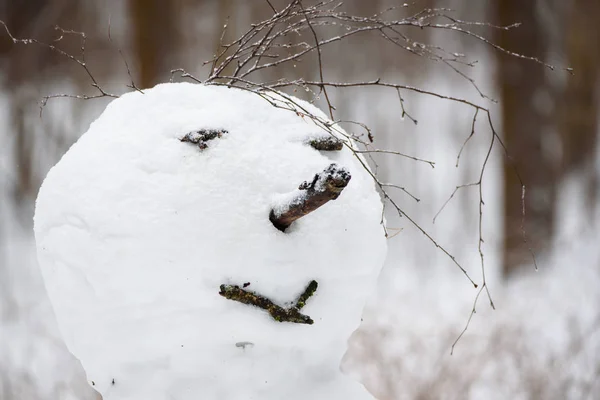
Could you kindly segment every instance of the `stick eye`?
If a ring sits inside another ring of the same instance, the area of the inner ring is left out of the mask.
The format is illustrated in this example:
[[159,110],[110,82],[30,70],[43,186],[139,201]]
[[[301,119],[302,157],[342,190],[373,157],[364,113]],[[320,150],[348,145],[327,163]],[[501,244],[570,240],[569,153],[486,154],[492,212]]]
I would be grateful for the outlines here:
[[208,146],[208,142],[217,138],[221,138],[229,132],[224,129],[202,129],[197,131],[193,131],[186,134],[180,139],[181,142],[185,142],[189,143],[196,144],[200,150],[205,150]]

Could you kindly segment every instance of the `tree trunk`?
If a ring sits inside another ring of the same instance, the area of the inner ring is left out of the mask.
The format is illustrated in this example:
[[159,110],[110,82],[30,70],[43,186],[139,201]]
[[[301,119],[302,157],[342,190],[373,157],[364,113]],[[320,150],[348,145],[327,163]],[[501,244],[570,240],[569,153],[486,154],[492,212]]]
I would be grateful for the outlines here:
[[[550,241],[554,232],[554,211],[556,195],[557,168],[560,146],[559,138],[553,133],[551,116],[552,95],[548,88],[545,76],[547,71],[541,65],[497,52],[499,59],[499,78],[502,102],[503,137],[512,161],[504,159],[504,232],[503,269],[506,276],[516,271],[519,266],[531,264],[530,252],[523,240],[522,227],[527,233],[528,244],[534,252],[540,252]],[[519,28],[499,31],[497,40],[501,46],[515,52],[544,59],[546,46],[541,23],[537,17],[536,1],[502,0],[498,6],[500,25],[507,25],[517,22],[523,23]],[[516,168],[526,186],[524,226],[522,226],[522,206],[521,202],[522,188],[513,168]]]
[[130,21],[133,32],[133,46],[136,54],[139,76],[134,82],[141,88],[151,87],[168,77],[171,69],[178,65],[174,57],[180,42],[177,13],[176,2],[157,0],[129,0]]
[[587,197],[588,214],[593,215],[597,199],[598,183],[598,178],[594,164],[597,145],[598,119],[598,111],[600,107],[600,94],[598,89],[600,82],[600,54],[597,48],[600,41],[600,26],[597,19],[600,14],[600,3],[596,1],[580,0],[573,0],[568,17],[566,41],[566,53],[568,57],[568,65],[574,69],[574,75],[569,78],[565,92],[560,105],[561,125],[561,132],[563,144],[563,172],[567,173],[576,170],[583,175]]

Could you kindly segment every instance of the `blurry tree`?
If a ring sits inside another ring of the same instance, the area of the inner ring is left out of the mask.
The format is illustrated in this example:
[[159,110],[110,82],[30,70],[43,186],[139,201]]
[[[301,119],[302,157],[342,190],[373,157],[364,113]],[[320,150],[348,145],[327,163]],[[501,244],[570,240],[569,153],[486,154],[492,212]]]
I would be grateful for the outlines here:
[[135,80],[136,85],[142,88],[148,88],[168,78],[170,70],[178,65],[177,54],[180,41],[179,12],[188,3],[180,1],[142,0],[129,0],[129,15],[132,34],[132,43],[136,56],[137,61],[136,65],[139,72],[139,79]]
[[[529,244],[534,252],[539,252],[549,243],[555,230],[554,215],[557,191],[559,138],[552,128],[552,94],[548,87],[548,79],[543,66],[497,52],[504,141],[512,160],[504,160],[504,235],[503,268],[506,276],[522,265],[530,263],[530,253],[523,239],[523,227],[527,233]],[[547,44],[536,1],[504,0],[497,3],[499,24],[510,25],[516,22],[523,23],[518,29],[497,31],[497,42],[503,47],[517,53],[544,58]],[[522,188],[515,167],[526,186],[524,206],[525,217],[523,226]]]
[[[16,163],[19,167],[16,171],[16,180],[14,190],[14,194],[17,200],[23,200],[32,195],[37,185],[32,172],[32,154],[33,140],[32,135],[25,127],[25,106],[27,102],[18,91],[22,82],[28,78],[28,72],[27,64],[35,60],[25,60],[24,58],[36,57],[30,54],[25,55],[15,47],[9,37],[3,34],[0,38],[0,54],[2,58],[2,68],[4,72],[4,84],[15,100],[12,104],[11,114],[14,133],[14,154]],[[40,25],[35,23],[40,13],[46,6],[47,0],[33,0],[29,2],[13,2],[4,0],[0,5],[1,18],[13,29],[15,35],[26,36],[30,34],[32,26],[39,30]],[[39,68],[39,63],[35,63]]]
[[[27,207],[31,206],[42,178],[37,173],[34,152],[36,145],[36,132],[29,124],[32,106],[39,101],[38,93],[32,89],[32,83],[40,81],[43,74],[61,62],[60,57],[53,52],[47,51],[32,52],[21,46],[15,46],[7,35],[3,34],[0,37],[0,54],[2,58],[1,67],[4,73],[3,85],[10,99],[10,116],[13,134],[12,139],[14,159],[16,166],[12,192],[16,205]],[[82,8],[77,4],[72,4],[67,0],[30,0],[22,2],[6,0],[1,0],[0,5],[0,20],[4,20],[16,37],[54,37],[54,26],[68,19],[76,20]]]
[[[574,171],[582,177],[589,213],[594,211],[598,196],[599,178],[594,166],[597,150],[600,68],[600,54],[594,50],[600,40],[600,29],[596,20],[600,12],[600,3],[596,1],[576,0],[565,4],[561,2],[505,0],[496,4],[500,25],[509,25],[519,21],[522,25],[518,29],[497,31],[499,44],[512,51],[545,59],[552,50],[566,55],[556,61],[572,67],[576,71],[561,84],[556,73],[551,73],[541,65],[528,63],[498,52],[499,83],[502,100],[503,135],[512,159],[504,162],[504,232],[503,269],[506,277],[517,270],[519,266],[531,264],[530,249],[539,254],[548,249],[556,231],[557,193],[563,180]],[[566,38],[557,49],[550,48],[550,34]],[[519,172],[527,189],[523,208],[521,183],[514,170]],[[523,241],[523,229],[527,233],[528,245]]]
[[565,91],[559,104],[559,109],[561,120],[561,132],[563,144],[563,162],[562,169],[564,174],[575,170],[582,175],[586,189],[588,212],[592,215],[595,210],[598,199],[599,178],[594,164],[597,151],[597,142],[600,101],[600,52],[598,48],[600,41],[600,25],[597,20],[600,15],[600,1],[575,0],[570,3],[567,17],[566,52],[568,63],[575,71],[574,75],[568,79]]

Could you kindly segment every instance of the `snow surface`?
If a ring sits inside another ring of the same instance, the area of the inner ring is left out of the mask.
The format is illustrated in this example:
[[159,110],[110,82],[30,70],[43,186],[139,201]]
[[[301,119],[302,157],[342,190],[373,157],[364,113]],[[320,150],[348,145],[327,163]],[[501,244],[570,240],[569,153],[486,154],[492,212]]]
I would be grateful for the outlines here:
[[[116,99],[49,173],[40,190],[35,212],[35,232],[40,266],[62,335],[70,351],[82,362],[89,383],[106,399],[230,399],[373,399],[362,385],[344,376],[338,369],[350,335],[358,326],[365,301],[374,284],[385,257],[386,245],[380,220],[382,206],[370,177],[352,151],[320,152],[305,144],[306,138],[322,133],[311,120],[275,107],[253,93],[222,87],[181,83],[160,85],[143,93],[133,92]],[[273,227],[268,217],[273,204],[334,162],[348,170],[353,177],[339,198],[294,223],[284,234]],[[313,326],[274,322],[265,311],[219,297],[219,285],[251,283],[249,288],[284,306],[294,300],[314,278],[320,286],[302,311],[316,321]],[[206,150],[180,140],[185,134],[202,129],[224,129],[229,133],[208,142]],[[324,119],[325,115],[308,103],[301,105]]]

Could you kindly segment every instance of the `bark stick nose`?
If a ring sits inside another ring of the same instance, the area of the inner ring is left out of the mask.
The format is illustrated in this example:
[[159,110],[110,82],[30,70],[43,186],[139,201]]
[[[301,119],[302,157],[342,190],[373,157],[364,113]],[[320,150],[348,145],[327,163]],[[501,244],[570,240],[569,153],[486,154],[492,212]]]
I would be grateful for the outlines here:
[[288,203],[279,205],[271,210],[269,217],[270,220],[276,228],[283,232],[296,220],[314,211],[331,200],[337,199],[352,177],[346,169],[335,164],[332,164],[322,172],[316,174],[310,183],[307,180],[300,185],[297,192]]

